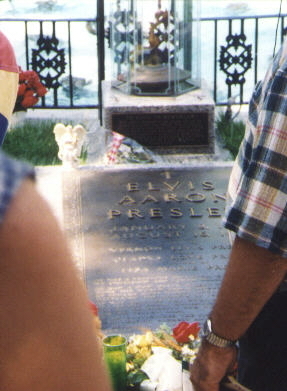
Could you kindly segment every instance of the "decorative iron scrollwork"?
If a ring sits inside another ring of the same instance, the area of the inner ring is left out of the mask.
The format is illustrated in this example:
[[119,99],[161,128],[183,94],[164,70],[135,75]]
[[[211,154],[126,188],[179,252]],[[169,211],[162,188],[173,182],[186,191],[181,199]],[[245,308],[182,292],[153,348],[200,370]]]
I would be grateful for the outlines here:
[[65,60],[65,50],[58,48],[59,41],[53,33],[53,37],[44,37],[42,33],[37,41],[38,49],[32,49],[32,69],[37,72],[41,80],[45,86],[49,89],[53,89],[55,90],[61,86],[59,79],[65,72],[66,61]]
[[246,38],[245,34],[241,33],[242,34],[230,34],[226,37],[227,45],[225,46],[221,46],[220,59],[219,61],[220,65],[220,69],[227,75],[226,82],[227,85],[243,85],[246,81],[244,76],[247,70],[251,68],[252,60],[252,44],[246,45]]

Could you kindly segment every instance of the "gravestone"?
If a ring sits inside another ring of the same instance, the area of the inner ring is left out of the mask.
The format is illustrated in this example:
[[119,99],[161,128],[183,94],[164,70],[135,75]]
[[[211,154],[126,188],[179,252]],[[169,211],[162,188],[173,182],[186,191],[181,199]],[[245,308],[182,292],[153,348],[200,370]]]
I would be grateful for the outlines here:
[[155,329],[165,322],[172,327],[182,320],[202,322],[210,310],[213,302],[227,262],[230,249],[226,231],[222,226],[222,218],[225,206],[225,196],[230,167],[207,167],[171,168],[106,168],[82,169],[64,173],[64,223],[74,249],[75,259],[84,276],[90,297],[99,307],[104,332],[130,334],[149,328]]

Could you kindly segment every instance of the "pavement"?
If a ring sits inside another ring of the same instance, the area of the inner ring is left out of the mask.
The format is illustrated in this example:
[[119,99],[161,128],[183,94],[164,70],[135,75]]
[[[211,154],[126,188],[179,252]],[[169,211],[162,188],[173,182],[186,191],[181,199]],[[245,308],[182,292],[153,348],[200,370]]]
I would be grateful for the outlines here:
[[38,190],[49,204],[52,211],[62,227],[63,227],[63,220],[62,187],[62,171],[63,171],[61,166],[56,167],[54,166],[52,167],[49,166],[45,167],[36,167],[37,185]]

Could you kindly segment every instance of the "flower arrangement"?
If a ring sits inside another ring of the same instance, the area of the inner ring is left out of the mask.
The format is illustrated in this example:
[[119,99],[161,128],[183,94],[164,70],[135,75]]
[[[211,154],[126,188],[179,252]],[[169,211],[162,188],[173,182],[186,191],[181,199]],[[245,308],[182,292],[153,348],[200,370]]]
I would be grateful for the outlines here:
[[26,111],[30,107],[34,106],[38,102],[39,98],[43,96],[47,93],[47,89],[41,82],[37,73],[33,70],[23,71],[20,68],[18,91],[15,106],[13,112],[22,111]]
[[[127,361],[126,365],[127,377],[127,391],[156,391],[154,390],[176,391],[184,389],[186,391],[192,391],[193,387],[190,380],[189,366],[192,365],[197,355],[200,345],[199,333],[200,329],[198,322],[189,323],[182,321],[171,330],[166,324],[161,325],[159,329],[155,331],[148,330],[143,334],[132,335],[129,339],[126,347]],[[252,391],[236,381],[237,365],[235,365],[232,373],[225,376],[222,380],[220,389],[225,390]],[[94,316],[96,334],[101,340],[104,336],[101,329],[101,322],[98,315],[98,308],[93,302],[89,302],[89,306]]]
[[[152,381],[148,375],[148,361],[154,358],[158,352],[161,355],[167,353],[171,359],[173,358],[181,368],[183,362],[188,365],[193,363],[199,348],[200,340],[198,336],[200,328],[198,322],[191,323],[185,322],[181,322],[171,330],[166,324],[162,325],[159,329],[154,332],[147,330],[144,334],[130,336],[127,347],[127,372],[128,390],[135,390],[139,389],[141,383],[145,381]],[[155,367],[155,360],[153,360],[150,367]],[[159,355],[159,361],[163,361],[161,357],[164,357]]]

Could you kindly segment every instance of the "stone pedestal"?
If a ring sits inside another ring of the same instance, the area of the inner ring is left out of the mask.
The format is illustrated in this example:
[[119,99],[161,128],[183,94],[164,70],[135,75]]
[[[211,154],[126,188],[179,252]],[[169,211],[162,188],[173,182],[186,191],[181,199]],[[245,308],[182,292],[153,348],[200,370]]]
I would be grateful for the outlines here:
[[214,153],[214,113],[215,107],[214,102],[208,94],[200,89],[195,90],[176,97],[140,96],[127,95],[116,89],[112,88],[109,82],[103,82],[103,118],[105,128],[115,131],[133,139],[155,151],[173,152],[177,153],[183,149],[189,152],[196,153]]

